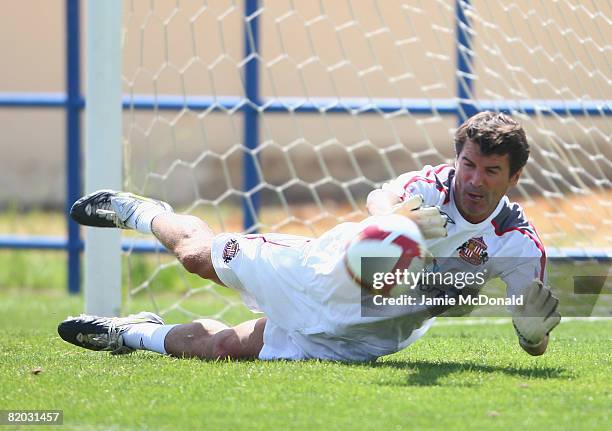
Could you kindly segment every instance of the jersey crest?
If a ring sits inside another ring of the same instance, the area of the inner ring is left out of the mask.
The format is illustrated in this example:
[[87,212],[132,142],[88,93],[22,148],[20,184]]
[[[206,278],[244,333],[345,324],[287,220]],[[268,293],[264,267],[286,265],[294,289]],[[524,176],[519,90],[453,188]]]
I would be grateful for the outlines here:
[[230,239],[225,245],[223,250],[222,257],[223,261],[227,264],[228,263],[235,257],[239,250],[239,245],[238,241],[234,239]]
[[457,249],[459,251],[459,255],[462,259],[471,264],[477,266],[481,265],[487,262],[489,258],[487,251],[487,246],[484,241],[482,236],[475,238],[471,238]]

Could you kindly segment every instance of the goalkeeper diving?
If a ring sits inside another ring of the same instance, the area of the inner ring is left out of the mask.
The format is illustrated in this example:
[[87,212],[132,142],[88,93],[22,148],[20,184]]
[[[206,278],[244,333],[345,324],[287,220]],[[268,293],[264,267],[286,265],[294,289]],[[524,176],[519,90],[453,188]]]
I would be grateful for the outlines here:
[[101,189],[74,202],[70,215],[82,225],[104,228],[132,229],[153,235],[176,257],[186,270],[240,293],[246,305],[265,316],[230,327],[216,320],[202,319],[187,324],[171,325],[152,312],[143,312],[125,317],[107,317],[84,315],[68,318],[59,325],[58,332],[64,340],[81,347],[118,354],[143,349],[177,357],[273,359],[316,359],[346,361],[370,361],[403,349],[423,336],[434,321],[436,313],[427,307],[407,306],[398,314],[368,317],[362,315],[360,290],[343,265],[348,243],[367,227],[371,220],[392,215],[405,217],[417,226],[434,258],[454,258],[469,271],[479,268],[490,278],[502,278],[508,297],[523,296],[523,304],[509,307],[520,347],[532,355],[543,355],[549,342],[549,334],[560,321],[558,302],[547,285],[545,248],[518,204],[510,202],[505,193],[517,183],[529,156],[529,147],[525,133],[519,123],[503,113],[480,112],[458,127],[454,139],[456,159],[453,165],[425,166],[422,170],[403,174],[368,194],[367,207],[370,217],[359,223],[341,223],[317,238],[280,234],[214,233],[204,221],[194,216],[176,214],[168,203],[127,193]]

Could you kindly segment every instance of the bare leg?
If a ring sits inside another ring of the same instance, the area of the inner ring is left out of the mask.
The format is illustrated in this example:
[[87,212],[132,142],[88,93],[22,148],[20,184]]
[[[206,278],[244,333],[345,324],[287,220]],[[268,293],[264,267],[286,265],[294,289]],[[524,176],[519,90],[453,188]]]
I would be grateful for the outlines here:
[[218,284],[223,285],[216,273],[212,263],[211,248],[214,234],[210,227],[203,221],[195,216],[170,213],[162,213],[154,218],[151,225],[153,233],[167,249],[173,253],[185,268],[189,272],[197,274],[203,278],[212,280]]
[[218,321],[208,319],[198,320],[189,324],[179,325],[173,328],[165,338],[165,348],[168,354],[181,358],[220,359],[226,358],[243,359],[256,359],[263,346],[263,334],[266,322],[266,317],[258,319],[247,321],[231,328]]
[[[238,359],[250,359],[257,358],[263,346],[263,335],[266,317],[241,323],[233,327],[229,327],[218,321],[207,319],[198,320],[191,323],[174,327],[165,337],[164,346],[167,353],[177,357],[197,357],[203,359],[233,358]],[[169,249],[189,272],[197,274],[203,278],[211,280],[223,286],[213,267],[211,250],[214,233],[206,223],[195,216],[170,213],[162,213],[154,218],[151,225],[153,233],[165,247]]]

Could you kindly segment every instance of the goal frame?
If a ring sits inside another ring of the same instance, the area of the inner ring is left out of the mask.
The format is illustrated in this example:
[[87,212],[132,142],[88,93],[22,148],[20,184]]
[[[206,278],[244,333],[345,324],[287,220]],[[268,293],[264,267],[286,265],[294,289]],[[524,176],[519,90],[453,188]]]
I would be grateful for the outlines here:
[[[122,13],[123,4],[121,0],[110,0],[104,1],[88,0],[87,9],[86,47],[87,51],[86,81],[85,138],[85,192],[90,193],[99,189],[111,189],[120,190],[122,186],[122,84],[121,75],[122,71],[121,50]],[[89,314],[108,316],[120,315],[122,299],[121,273],[121,232],[116,229],[85,228],[84,255],[84,286],[85,312]]]

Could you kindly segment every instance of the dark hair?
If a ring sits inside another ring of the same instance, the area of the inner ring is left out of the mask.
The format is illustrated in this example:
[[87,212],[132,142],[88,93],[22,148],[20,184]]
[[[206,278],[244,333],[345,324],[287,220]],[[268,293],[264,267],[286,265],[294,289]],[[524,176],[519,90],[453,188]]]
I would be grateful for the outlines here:
[[527,162],[530,152],[525,132],[519,123],[507,115],[488,111],[483,111],[469,118],[455,131],[454,142],[457,157],[459,155],[468,139],[478,145],[482,154],[487,155],[495,154],[500,155],[509,154],[510,177],[520,170]]

